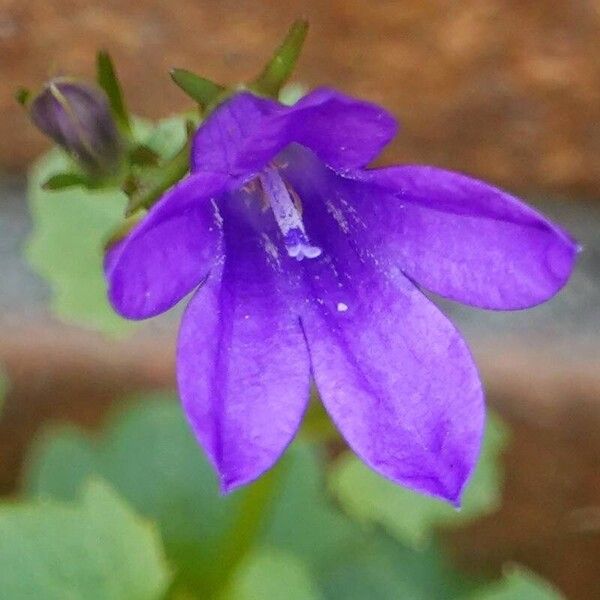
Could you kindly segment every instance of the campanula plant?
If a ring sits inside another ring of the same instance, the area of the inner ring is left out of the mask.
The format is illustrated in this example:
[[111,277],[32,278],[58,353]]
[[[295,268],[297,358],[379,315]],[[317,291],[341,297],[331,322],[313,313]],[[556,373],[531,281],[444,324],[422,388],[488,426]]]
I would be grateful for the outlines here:
[[484,405],[480,379],[468,348],[456,329],[425,295],[425,290],[476,307],[498,310],[524,309],[548,300],[564,286],[572,271],[578,247],[565,231],[510,194],[468,176],[430,166],[410,165],[375,168],[368,167],[397,132],[396,119],[381,107],[326,88],[314,90],[290,108],[247,89],[228,93],[219,88],[210,113],[192,138],[190,174],[166,192],[127,237],[110,248],[104,261],[109,298],[116,311],[132,320],[159,315],[193,292],[181,323],[177,354],[177,375],[181,399],[194,432],[220,476],[222,490],[228,492],[259,477],[274,464],[296,434],[308,403],[311,381],[315,383],[324,406],[346,441],[368,466],[397,483],[457,504],[477,460],[484,426]]

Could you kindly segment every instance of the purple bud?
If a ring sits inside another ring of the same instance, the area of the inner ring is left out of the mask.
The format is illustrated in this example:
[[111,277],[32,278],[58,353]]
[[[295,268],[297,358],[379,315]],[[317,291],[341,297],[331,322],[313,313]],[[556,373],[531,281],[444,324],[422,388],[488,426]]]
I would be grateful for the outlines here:
[[77,161],[90,175],[97,176],[110,175],[118,169],[123,153],[123,143],[112,116],[106,96],[99,88],[65,77],[51,79],[29,105],[30,115],[35,125],[73,156]]

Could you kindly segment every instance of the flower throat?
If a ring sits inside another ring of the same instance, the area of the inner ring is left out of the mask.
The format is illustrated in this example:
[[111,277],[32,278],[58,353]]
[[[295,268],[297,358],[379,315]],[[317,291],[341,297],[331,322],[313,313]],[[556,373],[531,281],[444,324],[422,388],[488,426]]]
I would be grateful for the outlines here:
[[302,219],[300,204],[295,202],[292,195],[276,167],[269,166],[260,173],[259,178],[266,204],[271,207],[276,222],[283,236],[285,246],[289,256],[301,260],[305,258],[315,258],[321,255],[322,249],[311,244],[306,233]]

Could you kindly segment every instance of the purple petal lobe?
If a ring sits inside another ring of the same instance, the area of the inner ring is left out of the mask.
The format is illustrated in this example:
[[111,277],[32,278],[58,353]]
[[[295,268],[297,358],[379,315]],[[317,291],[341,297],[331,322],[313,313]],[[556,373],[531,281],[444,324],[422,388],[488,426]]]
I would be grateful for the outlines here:
[[478,376],[467,347],[455,329],[427,299],[406,280],[388,284],[361,277],[359,289],[349,285],[336,289],[333,284],[315,289],[316,304],[302,318],[310,350],[315,380],[325,406],[348,443],[365,463],[386,477],[400,484],[456,503],[475,464],[479,451],[484,419],[482,392]]
[[346,193],[353,196],[355,208],[367,224],[365,244],[378,244],[396,258],[403,271],[423,287],[448,298],[479,307],[494,309],[520,309],[535,305],[549,299],[565,285],[573,269],[578,247],[567,234],[534,210],[512,196],[483,182],[455,173],[431,167],[405,166],[367,172],[368,179],[379,184],[387,191],[383,193],[357,186],[354,193],[348,188]]
[[325,406],[350,446],[372,468],[397,483],[457,503],[478,456],[484,424],[484,410],[481,385],[469,351],[461,337],[450,323],[402,273],[393,261],[373,255],[369,249],[361,248],[348,232],[354,217],[351,211],[345,217],[326,203],[335,196],[336,188],[324,186],[322,178],[301,167],[296,171],[290,167],[288,178],[303,201],[305,228],[323,249],[322,257],[303,262],[307,295],[302,321],[309,348],[315,380]]
[[279,255],[259,221],[273,218],[259,207],[252,219],[243,219],[244,197],[232,194],[222,205],[225,233],[226,261],[220,272],[213,272],[191,302],[182,322],[178,345],[178,384],[185,411],[196,435],[219,474],[223,491],[227,492],[255,479],[272,466],[290,442],[298,428],[308,400],[310,379],[309,359],[297,312],[292,311],[288,301],[289,282],[279,267]]
[[221,227],[215,204],[210,199],[221,194],[228,180],[223,174],[203,173],[188,177],[169,190],[127,238],[110,249],[105,259],[105,272],[109,287],[108,292],[109,300],[117,312],[129,319],[144,319],[168,310],[204,280],[211,266],[220,253]]
[[284,107],[277,102],[257,97],[245,91],[236,95],[217,108],[201,125],[194,137],[191,155],[191,171],[212,171],[228,173],[232,175],[241,175],[260,170],[278,151],[280,141],[279,130],[273,131],[266,127],[271,121],[284,111]]
[[382,108],[374,104],[358,100],[326,88],[320,88],[307,95],[294,106],[288,116],[290,141],[296,142],[310,149],[326,164],[339,170],[343,170],[365,166],[375,158],[397,133],[397,124],[394,118]]
[[218,108],[201,126],[195,136],[192,152],[192,170],[222,171],[235,176],[244,176],[258,172],[285,147],[293,143],[298,143],[309,148],[325,163],[342,170],[363,166],[373,160],[396,133],[396,122],[385,110],[373,104],[356,100],[324,87],[309,94],[292,107],[287,107],[269,100],[256,97],[248,93],[239,93]]

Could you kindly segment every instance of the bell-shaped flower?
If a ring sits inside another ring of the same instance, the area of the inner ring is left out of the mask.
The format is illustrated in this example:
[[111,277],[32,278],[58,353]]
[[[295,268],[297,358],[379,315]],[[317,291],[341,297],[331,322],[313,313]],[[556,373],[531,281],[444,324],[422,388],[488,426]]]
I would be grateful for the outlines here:
[[194,135],[190,175],[167,192],[126,239],[110,249],[105,265],[111,303],[126,318],[143,319],[165,312],[194,290],[181,324],[177,356],[178,385],[189,423],[219,474],[224,492],[256,479],[275,463],[299,429],[313,379],[324,405],[345,440],[367,465],[395,482],[457,504],[479,453],[484,423],[483,387],[463,337],[421,290],[481,308],[508,310],[530,307],[551,298],[565,284],[573,268],[577,247],[564,231],[508,193],[464,175],[428,166],[366,167],[396,133],[396,122],[383,108],[320,88],[290,107],[243,92],[235,95],[215,110]]

